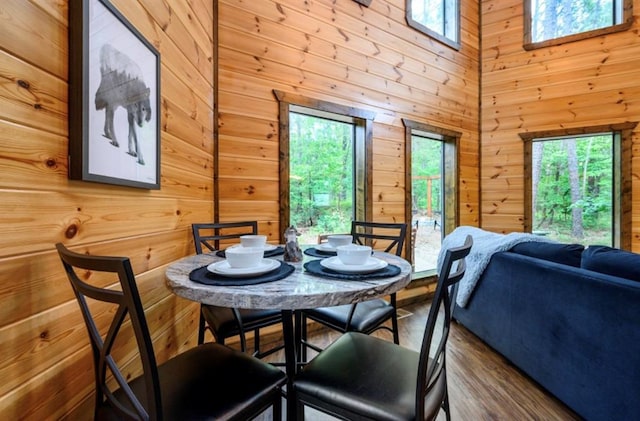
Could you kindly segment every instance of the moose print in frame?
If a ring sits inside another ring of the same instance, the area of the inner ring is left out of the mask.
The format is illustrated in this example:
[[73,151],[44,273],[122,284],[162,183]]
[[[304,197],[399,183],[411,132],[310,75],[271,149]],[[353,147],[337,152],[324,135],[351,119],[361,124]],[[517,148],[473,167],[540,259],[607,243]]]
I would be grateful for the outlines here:
[[[70,141],[69,174],[74,179],[151,189],[160,189],[160,117],[159,112],[160,57],[157,51],[126,19],[108,0],[80,0],[69,3],[69,24],[70,64],[69,69],[70,89],[69,93],[70,115],[69,125]],[[120,146],[127,138],[127,147]]]
[[114,126],[114,112],[119,107],[125,108],[127,112],[128,130],[128,154],[137,158],[138,164],[145,165],[142,150],[139,148],[135,125],[142,127],[144,122],[149,122],[152,112],[149,99],[150,90],[145,84],[140,67],[126,55],[117,50],[109,44],[104,44],[100,51],[100,62],[101,80],[100,85],[95,95],[95,110],[105,110],[104,137],[108,138],[113,146],[119,147]]

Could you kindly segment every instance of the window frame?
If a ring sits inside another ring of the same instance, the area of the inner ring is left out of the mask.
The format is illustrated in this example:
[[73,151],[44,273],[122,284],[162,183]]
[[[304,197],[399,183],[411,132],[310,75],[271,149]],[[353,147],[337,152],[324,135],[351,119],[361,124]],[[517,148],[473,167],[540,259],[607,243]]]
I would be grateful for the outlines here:
[[520,137],[523,141],[524,155],[524,232],[532,232],[533,211],[532,206],[532,143],[541,139],[554,139],[572,136],[582,136],[591,134],[608,133],[613,133],[613,174],[612,233],[613,247],[631,250],[632,230],[632,174],[631,167],[632,152],[631,148],[632,142],[632,134],[638,122],[625,123],[554,130],[520,133]]
[[531,0],[524,0],[524,35],[523,48],[528,51],[546,47],[559,45],[571,42],[597,37],[608,34],[626,31],[633,25],[633,0],[620,0],[622,3],[622,22],[614,25],[551,39],[537,42],[532,42],[532,19]]
[[[460,50],[461,46],[460,38],[461,36],[461,19],[460,0],[449,0],[454,2],[456,8],[455,23],[456,26],[454,32],[457,39],[453,40],[444,35],[437,32],[424,25],[424,24],[413,19],[412,14],[414,0],[406,0],[405,5],[405,18],[408,26],[423,33],[455,50]],[[446,13],[443,12],[443,18],[446,19]]]
[[[407,225],[411,227],[412,209],[412,136],[418,136],[434,138],[439,136],[443,144],[442,195],[442,213],[441,228],[443,237],[453,231],[459,224],[459,191],[458,187],[459,173],[459,146],[462,133],[452,130],[403,118],[402,121],[405,127],[405,216]],[[427,278],[436,275],[437,268],[420,272],[414,272],[413,279]],[[412,246],[411,241],[405,241],[405,255],[410,261]]]
[[354,181],[355,185],[354,200],[355,219],[370,221],[373,215],[371,194],[372,188],[371,176],[372,172],[372,145],[374,112],[337,104],[277,90],[272,90],[278,102],[279,110],[279,202],[280,243],[284,241],[282,237],[284,228],[290,226],[290,144],[289,133],[290,127],[289,120],[290,112],[303,113],[311,116],[342,121],[353,120],[355,134],[354,165]]

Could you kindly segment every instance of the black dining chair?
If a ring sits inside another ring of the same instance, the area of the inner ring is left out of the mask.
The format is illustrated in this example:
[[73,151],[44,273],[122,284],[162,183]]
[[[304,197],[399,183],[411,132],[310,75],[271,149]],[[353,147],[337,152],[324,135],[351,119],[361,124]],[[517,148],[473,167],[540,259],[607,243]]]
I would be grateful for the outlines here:
[[439,272],[438,282],[427,320],[419,353],[376,337],[356,332],[347,332],[309,362],[293,381],[293,391],[298,419],[304,419],[304,407],[308,406],[342,419],[358,420],[434,420],[442,408],[445,412],[446,419],[450,420],[449,402],[447,388],[446,357],[446,347],[450,326],[452,305],[457,291],[457,284],[466,272],[465,257],[469,254],[473,241],[469,235],[462,246],[446,250]]
[[[381,298],[346,305],[308,309],[301,311],[301,335],[302,357],[303,361],[307,361],[307,347],[319,352],[323,349],[308,340],[307,319],[310,319],[325,326],[343,333],[350,331],[355,331],[369,334],[380,329],[385,329],[392,333],[394,343],[399,344],[399,338],[396,303],[396,294],[392,293],[389,301]],[[393,253],[399,256],[402,254],[407,228],[406,223],[383,223],[356,221],[352,221],[351,234],[355,243],[363,245],[369,245],[376,249],[382,249],[386,252]],[[391,319],[391,328],[384,323]]]
[[[326,234],[322,233],[324,234],[319,234],[317,238],[317,244],[323,244],[328,243],[329,236],[334,235],[336,235],[335,233],[327,234]],[[338,235],[345,235],[345,233],[340,233],[340,234],[336,234]]]
[[[262,358],[283,348],[283,345],[275,346],[265,351],[260,350],[260,329],[282,323],[281,311],[272,309],[261,310],[229,308],[202,304],[200,314],[198,337],[198,344],[203,344],[206,329],[210,330],[216,342],[223,344],[227,338],[239,335],[241,350],[247,352],[246,332],[254,331],[254,356]],[[203,254],[203,246],[212,252],[220,249],[220,242],[239,238],[243,235],[254,235],[258,233],[257,221],[247,221],[243,222],[215,223],[196,223],[192,224],[193,237],[196,254]]]
[[[80,307],[89,334],[94,363],[95,387],[95,408],[94,419],[171,420],[231,419],[244,420],[254,418],[272,406],[274,419],[282,419],[281,389],[287,377],[280,369],[246,354],[216,343],[198,345],[160,364],[156,360],[149,329],[129,258],[125,257],[95,256],[75,253],[58,242],[56,247]],[[114,347],[115,343],[128,348],[128,343],[118,338],[123,331],[132,332],[143,374],[129,379],[131,356],[130,352],[123,353],[121,347]],[[116,283],[105,287],[97,285],[112,282]],[[124,323],[127,317],[130,323]]]

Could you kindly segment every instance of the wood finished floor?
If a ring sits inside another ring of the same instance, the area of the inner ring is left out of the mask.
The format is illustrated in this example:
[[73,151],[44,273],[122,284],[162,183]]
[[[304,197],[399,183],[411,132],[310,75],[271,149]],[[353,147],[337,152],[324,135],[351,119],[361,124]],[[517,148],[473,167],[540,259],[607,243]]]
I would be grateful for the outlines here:
[[[536,420],[581,420],[577,415],[485,344],[463,326],[453,323],[448,343],[447,370],[452,420],[472,421],[481,420],[503,420],[507,421]],[[407,348],[417,350],[421,340],[430,303],[429,301],[403,307],[412,314],[399,320],[400,343]],[[327,344],[338,336],[333,332],[324,329],[314,335],[314,343]],[[312,421],[336,420],[334,418],[307,408],[305,412],[305,419]],[[272,419],[270,412],[258,417],[258,421],[268,421]],[[269,357],[268,361],[281,361],[283,357],[279,353]],[[391,336],[384,332],[378,335],[391,341]],[[440,411],[437,421],[445,420],[444,412]]]

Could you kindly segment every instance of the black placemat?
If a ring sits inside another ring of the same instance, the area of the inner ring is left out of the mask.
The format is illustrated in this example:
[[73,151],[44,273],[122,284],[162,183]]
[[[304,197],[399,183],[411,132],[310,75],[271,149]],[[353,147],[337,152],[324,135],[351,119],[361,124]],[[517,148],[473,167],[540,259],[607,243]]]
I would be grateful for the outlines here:
[[190,272],[189,277],[191,281],[207,285],[222,286],[244,286],[276,281],[284,278],[290,275],[296,269],[291,265],[282,261],[280,267],[270,272],[258,276],[245,278],[229,277],[213,273],[207,270],[207,266],[200,267]]
[[304,250],[304,254],[314,257],[318,257],[323,258],[337,256],[337,252],[329,251],[325,251],[319,250],[316,248],[312,247]]
[[307,262],[303,265],[305,270],[313,274],[332,278],[348,280],[362,280],[396,276],[401,273],[400,267],[392,264],[387,265],[385,268],[373,272],[361,274],[349,274],[337,272],[330,269],[326,268],[320,264],[321,260],[314,260]]
[[[272,257],[284,254],[284,247],[280,246],[278,246],[274,249],[264,251],[264,256],[262,257],[267,258]],[[219,257],[225,258],[226,257],[225,250],[220,250],[215,253]]]

